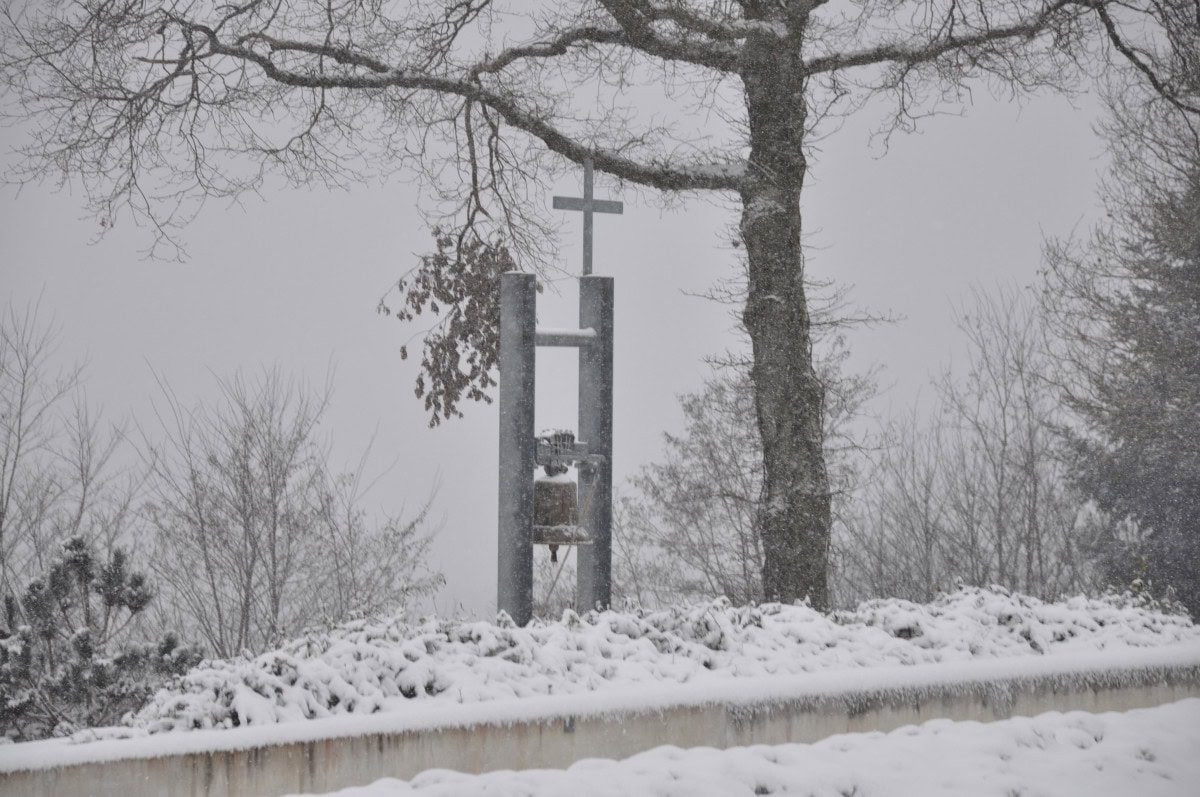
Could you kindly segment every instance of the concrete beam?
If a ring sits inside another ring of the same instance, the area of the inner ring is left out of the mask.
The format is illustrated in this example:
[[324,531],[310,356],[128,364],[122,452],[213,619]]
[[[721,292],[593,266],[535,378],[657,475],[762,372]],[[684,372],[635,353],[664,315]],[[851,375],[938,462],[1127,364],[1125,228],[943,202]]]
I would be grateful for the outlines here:
[[590,454],[598,455],[597,462],[583,465],[580,469],[578,500],[583,525],[593,539],[593,545],[579,548],[576,605],[581,612],[597,607],[608,608],[611,604],[612,579],[612,476],[613,424],[613,345],[614,283],[611,277],[589,275],[580,278],[580,329],[595,330],[595,343],[579,349],[578,438],[588,444]]
[[536,277],[532,274],[509,272],[501,275],[501,302],[499,376],[499,483],[497,581],[497,606],[521,626],[527,624],[532,617],[533,587],[533,476],[536,446],[534,435]]
[[[254,740],[257,728],[176,733],[142,739],[72,745],[63,740],[0,746],[0,794],[69,797],[86,794],[98,797],[268,797],[291,793],[332,791],[389,777],[409,779],[433,767],[473,773],[502,769],[563,768],[583,758],[623,758],[661,745],[725,747],[815,741],[838,733],[890,730],[935,719],[989,721],[1056,711],[1124,711],[1200,696],[1200,662],[1157,666],[1100,667],[1090,671],[1044,671],[1030,675],[996,675],[1023,669],[1020,662],[1005,660],[973,678],[956,669],[956,677],[912,687],[854,688],[832,691],[772,687],[759,696],[735,679],[711,691],[706,701],[663,705],[654,699],[684,687],[663,685],[637,701],[613,699],[613,695],[567,695],[551,700],[532,699],[539,709],[528,716],[489,716],[490,704],[441,706],[441,726],[363,732],[364,721],[387,723],[390,717],[348,718],[359,731],[261,746],[236,740]],[[296,734],[336,733],[340,719],[293,723]],[[217,749],[183,750],[193,739],[202,739]],[[24,760],[40,762],[22,767],[22,753],[35,748]],[[115,756],[112,745],[122,745],[128,752]],[[60,760],[44,752],[53,744]],[[774,679],[759,679],[759,686],[770,687]],[[818,673],[801,681],[822,680]]]

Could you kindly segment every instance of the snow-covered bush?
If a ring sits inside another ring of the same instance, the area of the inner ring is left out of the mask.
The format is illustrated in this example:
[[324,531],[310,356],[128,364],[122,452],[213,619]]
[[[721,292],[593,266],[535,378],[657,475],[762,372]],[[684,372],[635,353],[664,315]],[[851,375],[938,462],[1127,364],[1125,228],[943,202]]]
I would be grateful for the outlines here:
[[878,666],[903,665],[1165,645],[1200,638],[1200,632],[1188,618],[1138,606],[1127,596],[1081,597],[1050,603],[996,589],[963,588],[923,605],[894,599],[866,602],[854,610],[825,615],[808,607],[773,604],[737,608],[724,600],[657,611],[565,612],[560,622],[537,622],[520,629],[502,614],[497,623],[431,619],[409,625],[399,620],[359,621],[304,637],[258,657],[206,662],[163,689],[127,722],[151,732],[264,724],[330,716],[400,710],[415,701],[474,702],[528,696],[586,692],[639,683],[679,683]]
[[83,539],[76,537],[66,542],[44,577],[32,580],[20,596],[5,595],[5,615],[0,630],[0,737],[10,740],[26,740],[73,732],[80,727],[113,724],[125,713],[138,707],[171,676],[180,674],[199,663],[200,655],[169,634],[157,644],[115,643],[134,618],[144,610],[154,596],[143,575],[129,570],[124,550],[117,549],[103,562]]

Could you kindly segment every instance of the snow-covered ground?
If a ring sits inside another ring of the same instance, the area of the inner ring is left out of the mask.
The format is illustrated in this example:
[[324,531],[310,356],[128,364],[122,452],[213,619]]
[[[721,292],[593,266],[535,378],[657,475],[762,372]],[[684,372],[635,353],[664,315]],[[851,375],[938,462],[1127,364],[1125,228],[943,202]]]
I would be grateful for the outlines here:
[[940,720],[881,733],[839,735],[811,745],[795,744],[728,749],[660,747],[622,761],[588,759],[563,770],[503,771],[474,776],[440,770],[428,771],[407,782],[388,778],[367,786],[337,791],[338,797],[462,796],[480,794],[501,797],[569,795],[580,797],[627,797],[632,794],[665,797],[730,797],[786,793],[824,797],[961,797],[1031,797],[1035,795],[1087,795],[1091,797],[1186,797],[1200,793],[1200,699],[1190,699],[1155,708],[1105,714],[1053,713],[986,724]]
[[[561,621],[528,625],[431,619],[411,625],[398,621],[361,621],[304,637],[256,658],[207,662],[162,691],[128,722],[140,732],[255,726],[336,716],[402,712],[417,704],[470,703],[620,690],[646,685],[709,684],[770,676],[791,676],[882,667],[1034,657],[1054,658],[1125,651],[1200,641],[1200,631],[1188,618],[1139,607],[1126,597],[1074,598],[1051,604],[998,590],[963,588],[923,606],[894,599],[866,602],[856,609],[826,615],[802,606],[768,605],[738,608],[721,601],[658,612],[609,611],[578,616],[568,611]],[[98,734],[84,731],[80,741]]]

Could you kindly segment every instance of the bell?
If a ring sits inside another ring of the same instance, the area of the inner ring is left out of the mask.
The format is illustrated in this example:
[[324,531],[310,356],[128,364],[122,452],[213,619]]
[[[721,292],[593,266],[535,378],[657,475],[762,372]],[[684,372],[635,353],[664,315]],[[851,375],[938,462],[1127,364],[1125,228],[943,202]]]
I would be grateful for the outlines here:
[[577,492],[577,484],[564,475],[549,477],[541,477],[534,481],[534,527],[576,526]]
[[574,545],[590,543],[590,538],[578,524],[577,483],[563,474],[538,477],[534,482],[534,508],[533,543],[551,546],[551,560],[557,562],[557,547],[561,545]]

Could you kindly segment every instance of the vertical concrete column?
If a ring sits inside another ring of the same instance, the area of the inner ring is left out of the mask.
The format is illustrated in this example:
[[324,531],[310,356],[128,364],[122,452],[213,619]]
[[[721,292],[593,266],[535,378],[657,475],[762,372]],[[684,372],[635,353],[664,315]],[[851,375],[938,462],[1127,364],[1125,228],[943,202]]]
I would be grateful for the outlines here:
[[613,354],[613,314],[614,302],[613,277],[589,275],[580,278],[580,329],[594,329],[597,336],[579,349],[579,438],[589,446],[589,453],[602,455],[602,463],[581,468],[579,483],[579,506],[588,508],[582,522],[594,541],[592,545],[578,547],[577,607],[583,612],[598,605],[607,608],[611,605],[612,540]]
[[533,582],[533,472],[536,465],[534,440],[536,287],[534,275],[509,271],[501,276],[499,376],[499,504],[498,527],[498,609],[507,612],[518,625],[526,625],[532,617]]

